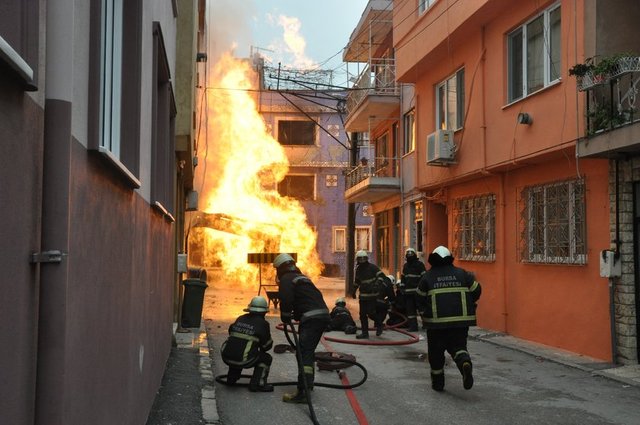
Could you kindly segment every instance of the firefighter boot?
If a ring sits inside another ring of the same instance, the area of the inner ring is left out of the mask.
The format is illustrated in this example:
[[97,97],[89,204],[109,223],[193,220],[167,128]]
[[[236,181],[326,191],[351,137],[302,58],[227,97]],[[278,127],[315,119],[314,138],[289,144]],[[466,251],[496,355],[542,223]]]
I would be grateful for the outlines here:
[[267,378],[269,374],[269,366],[263,363],[259,363],[255,368],[251,379],[249,385],[249,391],[254,392],[273,392],[274,388],[273,385],[267,383]]
[[470,361],[466,361],[462,364],[463,386],[465,390],[467,390],[471,389],[473,385],[474,381],[472,373],[472,364]]
[[369,338],[368,329],[368,321],[369,320],[365,319],[361,321],[361,333],[356,335],[356,339],[367,339]]
[[432,388],[434,390],[440,392],[444,390],[445,380],[444,369],[439,369],[441,370],[432,370],[430,376],[431,374]]
[[228,374],[227,373],[226,381],[227,385],[234,385],[239,379],[241,377],[242,369],[229,367]]
[[457,352],[454,359],[463,379],[463,385],[464,389],[468,390],[472,388],[474,381],[472,373],[472,365],[470,357],[468,351],[462,350]]
[[378,323],[377,325],[376,323],[376,336],[378,336],[382,335],[383,331],[383,325],[382,323]]
[[283,402],[290,403],[307,403],[308,401],[307,396],[304,390],[305,389],[298,389],[293,393],[285,393],[282,398]]

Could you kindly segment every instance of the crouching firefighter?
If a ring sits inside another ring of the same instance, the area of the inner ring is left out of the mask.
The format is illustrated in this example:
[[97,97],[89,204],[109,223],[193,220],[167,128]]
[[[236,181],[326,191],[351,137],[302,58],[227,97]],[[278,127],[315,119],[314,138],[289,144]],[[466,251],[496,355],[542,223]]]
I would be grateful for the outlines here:
[[268,311],[268,302],[264,297],[256,296],[244,310],[247,314],[240,316],[229,328],[229,337],[223,344],[221,350],[222,359],[229,367],[226,382],[230,385],[235,384],[241,376],[242,369],[255,367],[249,385],[249,390],[253,392],[273,392],[273,385],[267,383],[272,357],[268,352],[274,344],[271,337],[269,323],[265,320],[265,315]]
[[420,280],[417,291],[418,301],[424,309],[427,329],[428,358],[431,369],[432,390],[443,391],[445,383],[444,369],[445,361],[445,350],[450,354],[462,375],[463,387],[468,390],[473,387],[472,363],[467,347],[468,327],[476,325],[476,304],[481,294],[481,286],[475,279],[475,275],[453,265],[454,258],[446,247],[439,246],[428,256],[428,261],[431,267]]
[[297,390],[293,393],[284,394],[282,401],[292,403],[308,403],[305,387],[309,390],[313,390],[315,365],[315,350],[325,330],[330,322],[330,313],[321,293],[307,276],[303,275],[296,265],[294,260],[288,253],[278,254],[274,260],[273,265],[277,272],[279,291],[281,319],[285,325],[291,326],[292,320],[299,320],[298,333],[298,348],[300,355],[296,357],[298,361],[298,375]]

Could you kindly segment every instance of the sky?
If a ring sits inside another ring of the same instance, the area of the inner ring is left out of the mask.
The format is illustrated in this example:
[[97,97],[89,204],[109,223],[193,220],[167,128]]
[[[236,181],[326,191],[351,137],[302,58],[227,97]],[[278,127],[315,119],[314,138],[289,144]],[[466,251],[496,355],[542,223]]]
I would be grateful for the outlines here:
[[324,69],[336,69],[337,73],[344,72],[342,53],[368,2],[367,0],[323,0],[319,1],[299,0],[210,0],[210,27],[215,35],[211,38],[218,49],[232,49],[236,57],[249,57],[251,52],[257,50],[275,66],[279,64],[294,68],[320,67]]

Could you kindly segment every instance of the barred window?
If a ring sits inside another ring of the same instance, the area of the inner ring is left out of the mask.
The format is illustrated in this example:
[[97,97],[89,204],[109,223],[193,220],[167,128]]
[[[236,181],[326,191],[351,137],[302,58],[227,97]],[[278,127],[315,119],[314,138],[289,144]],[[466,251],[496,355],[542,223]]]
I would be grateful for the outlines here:
[[453,213],[454,231],[453,251],[456,258],[465,260],[482,261],[495,261],[495,194],[488,194],[455,200]]
[[526,187],[520,192],[520,259],[524,262],[558,264],[586,264],[585,184],[583,179],[578,179],[541,185]]

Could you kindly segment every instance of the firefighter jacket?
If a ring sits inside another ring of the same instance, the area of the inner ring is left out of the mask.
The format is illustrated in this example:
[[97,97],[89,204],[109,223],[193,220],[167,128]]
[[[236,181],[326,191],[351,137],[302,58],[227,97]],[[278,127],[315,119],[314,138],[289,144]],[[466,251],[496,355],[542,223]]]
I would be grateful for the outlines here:
[[473,274],[450,264],[433,267],[424,274],[419,283],[417,292],[421,306],[424,310],[424,317],[428,329],[455,327],[466,327],[476,325],[476,304],[481,294],[481,287]]
[[265,319],[264,314],[254,313],[249,313],[238,317],[234,323],[229,326],[229,337],[223,344],[221,351],[221,355],[224,362],[231,367],[242,368],[250,368],[257,362],[260,352],[266,352],[271,349],[273,342],[271,337],[269,324]]
[[396,299],[396,295],[393,286],[390,279],[385,275],[381,283],[381,287],[377,297],[379,301],[388,302],[394,304]]
[[346,306],[341,306],[337,305],[332,309],[330,314],[331,318],[331,322],[329,325],[329,330],[345,330],[345,326],[356,326],[355,321],[354,321],[350,312]]
[[320,318],[330,321],[329,310],[323,298],[322,294],[308,277],[304,275],[297,269],[293,271],[287,271],[279,277],[279,292],[281,316],[281,320],[286,323],[291,321],[292,318],[301,322],[311,318]]
[[375,264],[367,262],[357,264],[355,272],[353,295],[358,289],[360,292],[359,299],[369,299],[367,298],[375,299],[379,297],[379,294],[383,288],[384,284],[385,275]]
[[415,259],[408,260],[403,266],[401,277],[401,281],[403,285],[402,290],[404,294],[415,294],[417,290],[419,281],[426,272],[425,264],[417,258],[413,258]]

